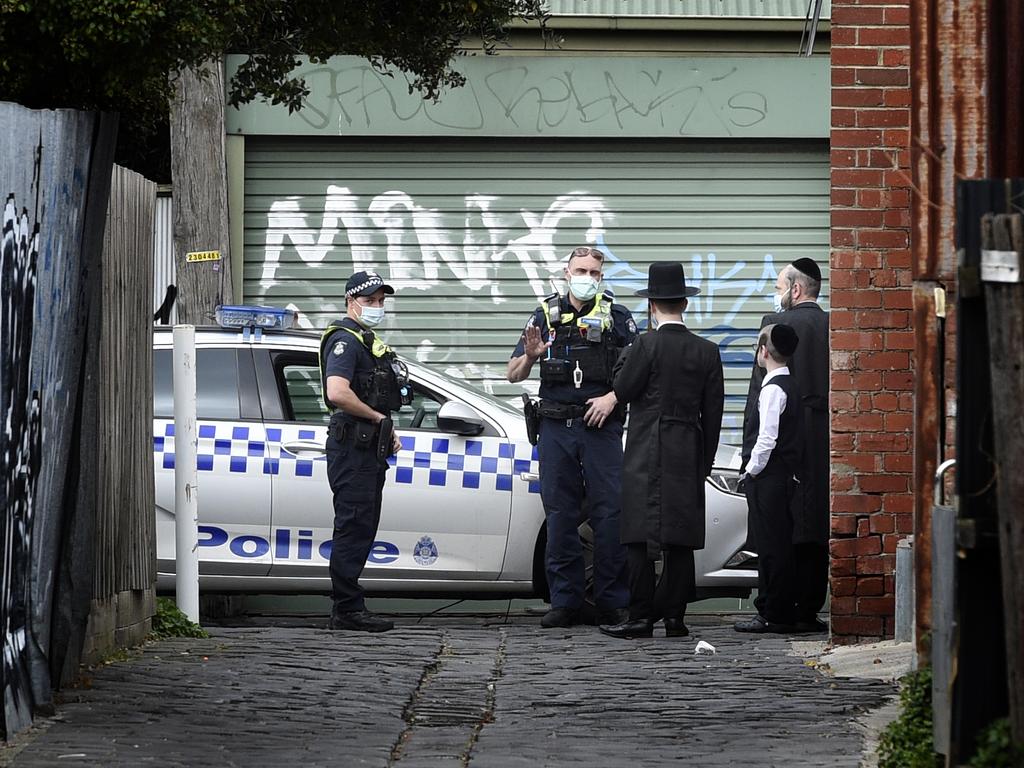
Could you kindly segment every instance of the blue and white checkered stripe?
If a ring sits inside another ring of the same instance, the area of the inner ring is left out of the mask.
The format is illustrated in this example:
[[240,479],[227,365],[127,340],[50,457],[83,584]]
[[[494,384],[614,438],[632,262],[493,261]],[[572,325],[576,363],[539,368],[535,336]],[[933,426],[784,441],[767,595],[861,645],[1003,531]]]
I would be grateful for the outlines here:
[[[274,466],[277,460],[271,456],[271,451],[278,450],[264,439],[264,431],[261,426],[251,427],[240,423],[198,424],[197,463],[198,471],[225,471],[242,474],[250,472],[274,474]],[[175,465],[174,440],[174,425],[172,421],[154,423],[154,451],[158,467],[173,470]]]
[[[413,433],[400,436],[403,451],[388,460],[394,470],[394,482],[425,487],[451,487],[511,491],[514,479],[522,473],[538,473],[537,449],[528,443],[509,443],[497,438],[465,439],[438,437],[429,433]],[[271,428],[263,428],[230,423],[198,424],[197,466],[199,471],[254,472],[292,477],[313,477],[315,462],[326,462],[325,457],[301,458],[281,449],[281,443],[296,440],[323,441],[325,429],[307,429],[289,425]],[[174,423],[157,421],[154,425],[154,452],[157,466],[171,471],[174,467]],[[531,493],[539,493],[539,483],[531,481],[528,488]]]
[[[509,443],[499,439],[457,439],[435,436],[428,433],[415,433],[400,436],[402,450],[388,461],[394,468],[395,483],[426,486],[511,491],[515,480],[520,473],[537,472],[536,449],[528,443]],[[534,490],[535,482],[530,482],[530,492],[539,492],[539,486]]]

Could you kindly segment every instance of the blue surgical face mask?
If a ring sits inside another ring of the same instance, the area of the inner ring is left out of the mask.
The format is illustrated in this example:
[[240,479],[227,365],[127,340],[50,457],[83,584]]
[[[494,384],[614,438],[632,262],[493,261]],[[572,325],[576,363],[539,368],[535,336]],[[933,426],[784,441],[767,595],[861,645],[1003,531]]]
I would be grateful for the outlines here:
[[385,311],[384,307],[372,307],[360,305],[360,311],[359,320],[360,324],[367,328],[374,328],[382,322],[385,316]]
[[587,301],[595,297],[598,292],[600,283],[585,275],[574,275],[569,277],[569,288],[572,294],[580,301]]

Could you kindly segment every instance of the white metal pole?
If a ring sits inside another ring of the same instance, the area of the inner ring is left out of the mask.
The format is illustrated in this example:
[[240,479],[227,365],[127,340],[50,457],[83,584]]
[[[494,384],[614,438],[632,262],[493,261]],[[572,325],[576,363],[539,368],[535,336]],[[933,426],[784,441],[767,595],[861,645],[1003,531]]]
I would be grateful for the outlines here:
[[175,504],[176,602],[179,609],[192,621],[198,623],[199,617],[197,459],[195,334],[193,325],[176,325],[173,330],[173,373],[175,474]]

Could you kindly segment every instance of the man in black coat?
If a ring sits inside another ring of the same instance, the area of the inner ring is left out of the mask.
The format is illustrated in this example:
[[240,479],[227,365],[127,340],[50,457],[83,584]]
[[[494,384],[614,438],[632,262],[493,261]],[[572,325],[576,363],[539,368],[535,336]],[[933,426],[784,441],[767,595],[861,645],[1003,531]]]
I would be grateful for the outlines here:
[[[816,616],[826,600],[828,582],[828,546],[830,530],[829,399],[829,316],[817,303],[821,284],[821,273],[817,264],[809,258],[801,258],[786,266],[778,276],[775,287],[777,312],[762,317],[761,328],[773,324],[783,324],[792,327],[800,340],[789,366],[802,397],[803,457],[798,475],[800,482],[793,501],[794,547],[797,592],[795,598],[796,632],[827,631],[827,626]],[[745,425],[754,424],[761,383],[765,373],[754,363],[745,411]],[[743,439],[743,465],[747,465],[757,436],[745,429]]]
[[[616,367],[613,389],[620,403],[629,403],[629,426],[623,464],[621,538],[627,548],[630,588],[629,618],[624,623],[600,626],[602,633],[619,638],[652,637],[654,622],[663,617],[667,637],[688,635],[684,620],[687,603],[696,598],[694,550],[705,547],[705,479],[711,472],[719,440],[724,404],[723,370],[718,345],[694,335],[681,321],[689,297],[700,291],[687,285],[681,263],[657,263],[650,267],[648,288],[636,293],[650,300],[653,330],[637,339],[625,350]],[[660,582],[655,586],[655,563],[660,557],[665,562]]]

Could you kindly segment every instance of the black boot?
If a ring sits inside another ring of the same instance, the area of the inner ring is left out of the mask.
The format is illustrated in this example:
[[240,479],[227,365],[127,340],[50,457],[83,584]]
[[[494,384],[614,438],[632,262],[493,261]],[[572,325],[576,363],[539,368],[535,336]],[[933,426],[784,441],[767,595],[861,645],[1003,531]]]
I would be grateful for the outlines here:
[[653,637],[653,621],[649,619],[640,619],[638,620],[632,620],[613,625],[602,625],[598,628],[602,633],[609,636],[623,639],[644,638],[648,638]]
[[684,637],[689,635],[689,631],[682,618],[665,618],[664,623],[666,637]]
[[328,626],[329,630],[342,630],[361,631],[377,633],[388,631],[394,628],[393,622],[382,618],[364,610],[360,611],[332,613]]

